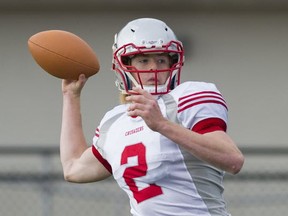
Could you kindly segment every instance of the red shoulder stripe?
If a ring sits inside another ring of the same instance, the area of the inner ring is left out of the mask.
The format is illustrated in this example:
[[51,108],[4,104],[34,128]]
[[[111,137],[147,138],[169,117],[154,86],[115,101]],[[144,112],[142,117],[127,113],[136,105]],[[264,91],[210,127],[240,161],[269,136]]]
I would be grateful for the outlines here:
[[100,136],[99,132],[100,132],[98,127],[95,131],[95,136],[98,137]]
[[209,103],[214,103],[219,104],[223,106],[228,110],[228,108],[225,101],[220,93],[211,91],[201,91],[203,92],[199,92],[184,96],[184,97],[179,98],[178,110],[178,114],[179,113],[189,108],[200,104]]
[[222,97],[223,96],[219,93],[214,91],[200,91],[202,92],[198,92],[187,95],[184,96],[179,98],[179,101],[183,100],[188,97],[191,97],[196,96],[200,94],[213,94],[218,95]]

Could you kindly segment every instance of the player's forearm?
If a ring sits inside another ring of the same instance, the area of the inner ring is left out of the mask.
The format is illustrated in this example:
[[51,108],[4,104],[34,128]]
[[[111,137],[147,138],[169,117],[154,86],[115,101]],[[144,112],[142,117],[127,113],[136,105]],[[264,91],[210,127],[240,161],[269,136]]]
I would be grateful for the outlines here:
[[167,122],[161,126],[158,130],[161,134],[173,141],[184,148],[197,158],[225,171],[235,174],[239,172],[243,164],[243,156],[230,138],[223,132],[218,131],[203,135],[199,134],[187,129],[182,126],[175,123],[167,120]]
[[63,98],[63,105],[62,122],[60,142],[60,155],[63,169],[65,173],[65,169],[69,169],[72,165],[73,161],[74,160],[80,157],[87,147],[82,127],[82,123],[80,109],[80,97],[76,97],[64,95]]

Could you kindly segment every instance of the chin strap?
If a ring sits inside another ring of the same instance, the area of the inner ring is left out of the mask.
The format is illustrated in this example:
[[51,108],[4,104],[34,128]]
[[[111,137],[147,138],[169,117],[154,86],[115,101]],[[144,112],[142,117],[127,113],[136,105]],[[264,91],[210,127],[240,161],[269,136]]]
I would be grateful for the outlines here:
[[[167,92],[167,86],[165,85],[158,85],[157,88],[157,93],[160,93]],[[155,93],[156,89],[156,87],[154,86],[143,86],[143,89],[147,91],[149,93]]]
[[[157,89],[157,93],[161,94],[162,93],[167,92],[167,88],[166,85],[159,85]],[[143,86],[143,89],[149,93],[153,94],[154,92],[155,94],[155,86]],[[130,94],[125,90],[121,90],[121,93],[124,94]],[[142,86],[138,85],[139,88],[142,88],[140,87]],[[130,92],[133,92],[133,90],[130,90]]]

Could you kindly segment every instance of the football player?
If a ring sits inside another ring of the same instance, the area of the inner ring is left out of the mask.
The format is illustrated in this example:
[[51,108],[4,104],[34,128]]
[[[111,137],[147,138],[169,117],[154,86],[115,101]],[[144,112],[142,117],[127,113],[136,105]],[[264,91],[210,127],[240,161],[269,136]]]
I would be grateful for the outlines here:
[[115,42],[113,46],[113,69],[116,75],[116,84],[120,91],[121,99],[121,104],[106,113],[96,130],[92,146],[87,145],[83,133],[80,108],[80,99],[81,91],[87,80],[84,75],[80,75],[77,81],[62,80],[63,102],[63,114],[60,147],[61,157],[65,179],[72,182],[91,182],[103,180],[113,175],[118,184],[129,196],[132,215],[137,216],[157,215],[166,216],[170,215],[201,216],[229,216],[223,196],[223,179],[225,172],[236,174],[241,170],[244,161],[244,157],[234,142],[227,133],[227,115],[228,109],[225,100],[215,85],[211,83],[191,81],[180,83],[180,75],[184,62],[184,52],[182,44],[168,26],[160,20],[149,18],[141,18],[129,22],[115,37]]

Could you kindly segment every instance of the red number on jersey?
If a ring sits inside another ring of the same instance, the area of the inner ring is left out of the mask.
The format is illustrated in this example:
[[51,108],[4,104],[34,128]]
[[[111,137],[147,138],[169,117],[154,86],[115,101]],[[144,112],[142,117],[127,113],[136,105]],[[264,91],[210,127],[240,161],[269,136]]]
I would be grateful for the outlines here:
[[126,183],[129,187],[132,192],[135,199],[136,199],[137,203],[139,203],[150,198],[160,195],[163,193],[161,187],[155,184],[149,184],[149,186],[141,190],[137,187],[134,178],[145,176],[147,173],[146,151],[146,150],[145,146],[141,143],[137,143],[139,144],[136,144],[125,147],[121,157],[121,165],[126,164],[127,164],[129,156],[130,157],[138,156],[138,165],[126,168],[123,175],[124,178]]

